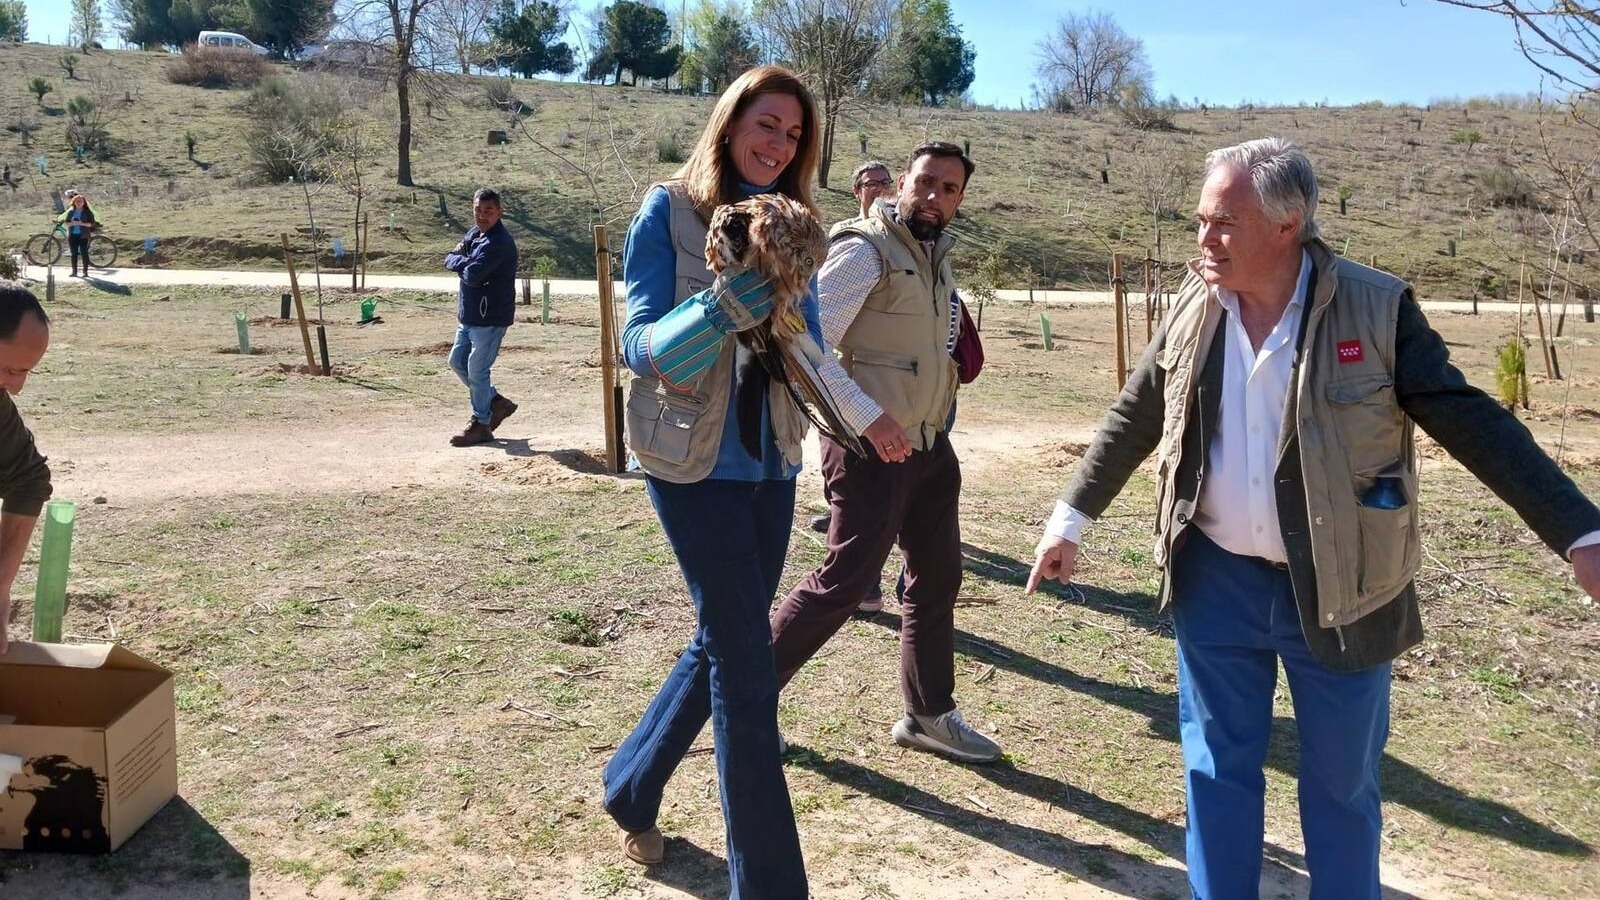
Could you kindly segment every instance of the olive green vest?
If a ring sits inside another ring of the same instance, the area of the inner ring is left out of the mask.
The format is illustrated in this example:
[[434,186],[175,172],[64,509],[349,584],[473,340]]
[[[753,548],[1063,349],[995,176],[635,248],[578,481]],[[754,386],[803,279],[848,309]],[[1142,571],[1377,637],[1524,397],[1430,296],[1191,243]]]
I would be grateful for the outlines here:
[[[731,334],[723,340],[716,360],[689,392],[671,389],[654,376],[635,376],[631,381],[625,419],[628,446],[649,475],[674,483],[691,483],[705,479],[715,467],[734,386],[735,339]],[[679,181],[660,182],[670,200],[670,229],[676,253],[675,305],[710,287],[714,279],[704,258],[708,224]],[[781,383],[771,383],[768,406],[775,441],[787,465],[798,465],[802,459],[801,442],[810,423]]]
[[890,205],[880,200],[865,217],[840,224],[830,237],[836,241],[852,235],[864,238],[877,250],[884,271],[837,347],[843,366],[858,386],[903,428],[916,450],[930,449],[938,433],[943,431],[959,385],[957,367],[949,352],[951,304],[955,285],[947,254],[954,240],[947,234],[939,236],[931,259],[905,226],[889,217]]
[[[1317,272],[1315,295],[1307,300],[1304,341],[1291,406],[1297,418],[1285,422],[1279,445],[1279,459],[1293,436],[1298,435],[1318,602],[1318,626],[1345,626],[1394,599],[1419,571],[1421,554],[1417,517],[1417,462],[1413,424],[1397,403],[1393,375],[1397,316],[1407,285],[1395,277],[1336,256],[1321,240],[1314,240],[1304,245]],[[1158,499],[1156,561],[1167,566],[1177,536],[1190,523],[1174,520],[1184,430],[1194,409],[1195,389],[1223,311],[1191,261],[1191,270],[1174,301],[1158,363],[1165,372],[1165,417],[1158,452]],[[1401,509],[1366,508],[1358,500],[1380,475],[1399,478],[1407,501]]]

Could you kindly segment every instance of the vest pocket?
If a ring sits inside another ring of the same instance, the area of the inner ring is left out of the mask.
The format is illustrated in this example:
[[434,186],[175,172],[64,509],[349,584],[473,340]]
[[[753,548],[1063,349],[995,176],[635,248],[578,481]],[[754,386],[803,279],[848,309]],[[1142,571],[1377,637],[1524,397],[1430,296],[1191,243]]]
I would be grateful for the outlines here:
[[918,373],[917,359],[876,352],[856,350],[851,353],[851,376],[866,394],[872,398],[904,427],[914,426],[919,411],[913,408],[913,386]]
[[1403,433],[1403,415],[1394,396],[1392,377],[1384,371],[1331,382],[1326,387],[1326,394],[1346,453],[1350,474],[1370,479],[1392,464],[1401,448]]
[[1367,600],[1386,599],[1373,596],[1381,591],[1391,596],[1397,594],[1409,578],[1412,570],[1409,558],[1412,541],[1411,531],[1414,504],[1409,503],[1397,509],[1388,509],[1357,506],[1360,535],[1361,560],[1358,581],[1358,594]]
[[648,392],[636,389],[630,395],[626,409],[626,432],[630,437],[630,446],[637,455],[657,458],[665,462],[677,464],[685,462],[689,457],[694,426],[700,417],[703,407],[699,401],[688,397],[681,398],[658,392]]

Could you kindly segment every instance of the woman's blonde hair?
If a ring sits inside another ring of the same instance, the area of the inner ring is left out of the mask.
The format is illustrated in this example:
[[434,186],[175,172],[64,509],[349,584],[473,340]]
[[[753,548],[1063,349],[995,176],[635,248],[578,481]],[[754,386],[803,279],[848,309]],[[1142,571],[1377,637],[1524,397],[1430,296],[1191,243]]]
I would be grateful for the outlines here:
[[793,72],[782,67],[767,65],[750,69],[737,78],[720,97],[690,157],[674,176],[683,182],[694,203],[708,217],[716,207],[745,199],[739,189],[740,175],[729,157],[728,131],[757,97],[770,93],[789,94],[799,101],[802,112],[801,134],[794,157],[780,175],[773,189],[803,204],[815,215],[820,215],[812,198],[812,183],[818,166],[820,139],[816,104],[810,91]]

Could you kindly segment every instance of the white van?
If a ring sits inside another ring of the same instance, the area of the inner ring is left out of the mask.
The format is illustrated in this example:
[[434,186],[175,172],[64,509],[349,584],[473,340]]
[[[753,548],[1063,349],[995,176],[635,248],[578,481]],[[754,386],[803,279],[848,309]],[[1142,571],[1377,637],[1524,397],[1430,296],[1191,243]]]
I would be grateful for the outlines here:
[[271,53],[267,48],[257,45],[245,37],[236,33],[223,31],[201,31],[197,42],[201,46],[225,49],[248,50],[260,56],[267,56]]

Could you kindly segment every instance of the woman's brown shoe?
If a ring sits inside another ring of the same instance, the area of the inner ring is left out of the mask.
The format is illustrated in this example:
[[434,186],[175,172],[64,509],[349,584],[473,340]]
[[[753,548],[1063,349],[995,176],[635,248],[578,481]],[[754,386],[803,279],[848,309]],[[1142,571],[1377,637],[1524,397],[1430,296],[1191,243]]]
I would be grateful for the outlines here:
[[639,864],[648,866],[661,863],[664,857],[664,839],[658,828],[652,827],[642,832],[631,832],[624,829],[620,831],[621,846],[627,858]]

